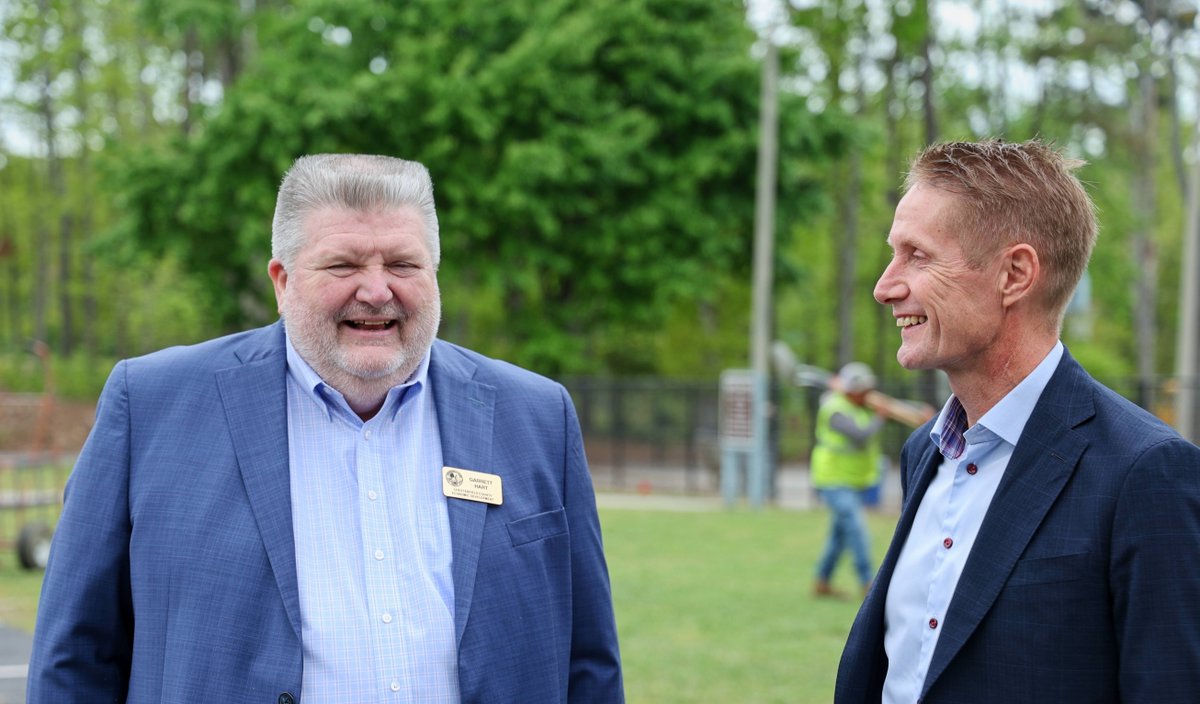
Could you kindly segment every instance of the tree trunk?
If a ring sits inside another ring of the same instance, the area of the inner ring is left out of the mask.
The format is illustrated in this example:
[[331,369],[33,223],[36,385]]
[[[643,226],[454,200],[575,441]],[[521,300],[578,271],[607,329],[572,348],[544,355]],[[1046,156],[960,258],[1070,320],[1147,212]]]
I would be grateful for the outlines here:
[[197,31],[194,27],[188,27],[185,31],[183,43],[184,63],[184,71],[180,97],[181,106],[183,110],[183,119],[181,125],[182,132],[186,135],[192,134],[193,126],[195,105],[193,99],[193,94],[198,92],[198,87],[193,83],[203,80],[203,68]]
[[923,97],[923,111],[925,136],[927,145],[933,144],[938,138],[939,131],[934,98],[934,76],[933,65],[931,57],[934,40],[931,27],[922,46],[922,56],[924,60],[924,68],[921,75],[921,82],[924,88]]
[[[34,217],[36,242],[35,277],[33,288],[33,332],[36,340],[44,342],[48,339],[47,309],[50,296],[50,246],[51,234],[47,225],[46,215],[55,212],[61,203],[52,202],[56,193],[57,163],[55,115],[51,92],[52,77],[49,65],[44,65],[40,71],[39,112],[43,122],[46,151],[47,177],[49,188],[41,192],[51,194],[43,197],[41,205]],[[39,49],[46,52],[48,45],[47,28],[43,25],[39,39]],[[49,12],[47,0],[40,0],[37,7],[43,17]],[[43,190],[35,187],[30,191],[35,193]]]
[[[1138,381],[1137,402],[1147,409],[1153,408],[1156,364],[1158,256],[1152,225],[1155,221],[1156,185],[1155,149],[1158,142],[1157,82],[1151,71],[1152,56],[1139,62],[1138,91],[1139,104],[1131,112],[1134,123],[1132,139],[1136,168],[1132,181],[1134,231],[1131,238],[1134,260],[1138,267],[1134,288],[1134,328],[1136,332],[1136,360]],[[1144,7],[1147,20],[1152,26],[1157,15],[1154,0],[1146,0]]]
[[[59,264],[57,289],[59,302],[60,328],[58,343],[59,352],[66,357],[74,351],[74,303],[72,295],[73,259],[73,218],[65,203],[65,191],[60,191],[60,207],[64,209],[59,218]],[[61,189],[61,163],[60,162],[58,180]]]
[[[900,199],[901,175],[903,168],[903,149],[899,127],[899,122],[903,107],[902,101],[898,99],[898,72],[901,56],[898,46],[887,63],[886,70],[887,83],[884,88],[883,110],[886,144],[887,201],[893,213]],[[874,357],[874,369],[883,370],[889,357],[894,357],[897,340],[893,318],[886,306],[878,305],[875,308],[876,346]],[[876,275],[881,275],[889,262],[891,252],[886,248],[879,248],[880,259],[876,267]]]
[[858,215],[861,204],[861,183],[862,179],[861,150],[857,145],[852,145],[845,167],[845,180],[838,197],[841,205],[842,236],[838,254],[837,312],[838,328],[837,362],[838,368],[856,358],[854,321],[855,303],[859,295],[857,277],[858,249]]
[[[69,282],[72,272],[72,239],[73,223],[67,196],[62,162],[57,152],[56,113],[50,90],[51,76],[46,68],[40,104],[46,136],[46,164],[50,196],[53,201],[41,212],[46,215],[57,213],[58,254],[59,258],[55,289],[58,293],[59,319],[58,350],[64,356],[70,354],[73,346],[72,330],[74,322],[73,309]],[[46,285],[49,290],[52,274],[49,270],[49,237],[42,239],[46,249]],[[49,342],[44,336],[38,336],[41,340]]]
[[[0,304],[0,314],[4,315],[5,320],[0,324],[0,350],[11,351],[17,349],[19,338],[19,315],[20,307],[17,299],[20,270],[16,263],[15,230],[15,219],[12,215],[11,200],[0,203],[0,262],[7,262],[5,282],[5,287]],[[10,168],[0,168],[0,194],[13,194],[11,171]],[[0,159],[6,159],[5,155],[0,152]]]
[[6,236],[5,243],[8,255],[5,259],[7,266],[6,284],[7,290],[8,318],[9,349],[16,350],[20,348],[23,335],[23,312],[25,308],[21,305],[20,292],[20,283],[22,276],[22,268],[19,263],[19,258],[15,238],[11,236]]
[[[150,86],[144,81],[138,79],[135,83],[135,90],[141,107],[140,118],[134,122],[138,130],[144,133],[157,123],[154,111],[153,100],[153,93]],[[137,42],[137,66],[144,67],[148,64],[147,55],[149,51],[149,43],[144,37],[139,35]],[[114,102],[119,101],[113,92]],[[113,113],[119,115],[119,111]]]
[[1170,152],[1173,158],[1174,172],[1176,176],[1176,184],[1179,190],[1181,198],[1186,201],[1189,195],[1189,183],[1188,170],[1184,160],[1184,152],[1178,94],[1178,80],[1174,44],[1174,38],[1168,46],[1171,47],[1165,59],[1167,70],[1165,85],[1168,95],[1164,96],[1164,101],[1168,107],[1169,113],[1168,117],[1170,132]]
[[[930,10],[927,0],[926,9],[925,39],[922,45],[922,54],[925,63],[921,78],[921,82],[924,88],[923,103],[925,137],[926,145],[933,145],[939,138],[938,124],[934,99],[934,72],[931,58],[935,39]],[[940,378],[937,370],[930,369],[920,372],[920,399],[934,407],[940,406],[944,400],[940,388]]]
[[[72,68],[74,76],[76,108],[80,113],[79,124],[80,154],[77,160],[78,178],[78,195],[73,204],[77,214],[79,230],[78,242],[85,245],[92,239],[92,208],[90,148],[88,144],[89,112],[90,99],[86,74],[87,55],[81,42],[76,51]],[[97,306],[94,283],[93,256],[81,256],[80,297],[83,309],[82,336],[85,349],[90,357],[95,357],[97,341],[95,331]],[[63,290],[72,292],[76,288],[70,285],[74,280],[70,258],[76,252],[74,247],[64,247],[63,262]],[[74,11],[78,24],[77,31],[82,34],[85,22],[85,9],[83,0],[74,0]],[[75,339],[74,326],[68,326],[64,319],[64,327],[71,332],[71,341]]]

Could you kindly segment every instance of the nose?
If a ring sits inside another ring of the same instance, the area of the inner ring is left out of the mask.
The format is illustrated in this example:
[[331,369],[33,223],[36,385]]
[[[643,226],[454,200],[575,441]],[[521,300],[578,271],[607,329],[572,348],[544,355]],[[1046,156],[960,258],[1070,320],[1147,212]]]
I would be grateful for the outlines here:
[[394,297],[389,285],[388,274],[382,267],[378,268],[371,267],[359,272],[359,284],[356,293],[356,300],[377,308],[389,302]]
[[874,299],[881,304],[887,305],[903,299],[907,294],[907,289],[896,272],[896,264],[894,258],[887,266],[876,283],[873,292]]

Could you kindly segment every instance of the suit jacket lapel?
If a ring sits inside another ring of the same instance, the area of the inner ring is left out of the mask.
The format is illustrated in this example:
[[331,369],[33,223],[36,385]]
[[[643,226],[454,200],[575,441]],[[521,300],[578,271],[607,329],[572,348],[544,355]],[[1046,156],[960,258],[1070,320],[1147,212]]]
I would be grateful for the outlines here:
[[[884,585],[889,584],[892,577],[897,560],[911,530],[917,510],[941,462],[941,456],[932,442],[927,441],[908,476],[905,480],[904,501],[893,539],[879,569],[876,581]],[[880,615],[882,619],[882,605],[880,604]]]
[[276,324],[251,338],[247,345],[236,352],[241,365],[217,372],[216,378],[243,483],[257,521],[266,552],[280,590],[286,611],[299,639],[301,626],[290,491],[289,456],[287,429],[286,360],[282,325]]
[[[874,585],[861,609],[861,637],[852,632],[851,642],[858,642],[871,649],[864,654],[866,659],[859,661],[866,665],[866,672],[856,670],[849,675],[839,672],[839,686],[845,680],[846,687],[859,691],[878,694],[882,689],[887,670],[887,660],[884,648],[886,595],[901,551],[911,530],[917,510],[941,461],[941,456],[932,443],[926,440],[922,450],[914,450],[913,454],[918,455],[911,464],[904,467],[907,474],[901,478],[904,491],[904,501],[892,540],[877,573]],[[919,430],[915,437],[927,437],[927,426]]]
[[[434,344],[431,356],[429,375],[442,443],[444,465],[497,474],[492,462],[492,438],[496,388],[471,380],[476,366],[445,343],[439,341]],[[488,505],[480,502],[448,499],[448,512],[452,542],[452,572],[454,588],[456,640],[461,641],[472,602],[483,531]]]
[[993,605],[1018,560],[1075,469],[1088,441],[1072,429],[1093,414],[1089,380],[1079,365],[1064,351],[1063,359],[1041,396],[1014,451],[988,510],[959,580],[945,618],[945,624],[934,652],[922,691],[924,695],[959,651]]

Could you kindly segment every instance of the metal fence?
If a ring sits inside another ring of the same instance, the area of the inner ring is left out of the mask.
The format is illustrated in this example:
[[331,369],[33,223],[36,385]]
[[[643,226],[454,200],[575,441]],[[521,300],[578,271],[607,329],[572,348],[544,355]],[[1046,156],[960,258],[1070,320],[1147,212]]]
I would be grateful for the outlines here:
[[[714,493],[719,489],[718,380],[680,381],[659,379],[571,378],[564,380],[577,408],[593,478],[598,488],[635,491],[651,485],[656,492]],[[53,424],[33,423],[45,415],[43,399],[35,395],[0,394],[0,442],[0,483],[0,549],[7,551],[16,545],[25,526],[53,523],[60,507],[61,489],[90,423],[91,407],[58,402],[53,409]],[[815,416],[822,391],[815,388],[773,386],[769,425],[775,478],[785,471],[794,476],[804,474],[813,443]],[[1165,377],[1151,385],[1130,380],[1109,383],[1112,389],[1141,404],[1169,423],[1173,421],[1176,380]],[[904,382],[881,379],[880,390],[898,399],[944,399],[949,389],[920,387],[930,379],[915,375]],[[888,422],[883,435],[884,452],[894,462],[911,429]],[[49,425],[48,442],[43,442],[36,426]],[[39,452],[28,448],[46,444],[51,448]]]
[[[719,398],[718,381],[678,381],[659,379],[573,378],[563,380],[576,404],[592,474],[598,487],[633,490],[650,477],[656,487],[689,492],[709,492],[718,489],[719,456],[717,435]],[[769,419],[775,469],[805,469],[813,445],[815,420],[821,389],[776,386],[772,387]],[[1173,378],[1165,377],[1149,385],[1131,379],[1109,384],[1111,388],[1171,423],[1177,384]],[[927,399],[939,407],[949,392],[943,381],[915,375],[904,381],[882,379],[878,390],[898,399]],[[883,450],[894,462],[912,429],[890,421],[883,432]],[[921,386],[933,382],[934,388]]]
[[634,488],[639,475],[652,470],[669,470],[675,473],[683,490],[698,491],[712,488],[710,476],[715,470],[718,391],[716,382],[683,382],[655,379],[569,379],[564,382],[572,395],[584,435],[589,464],[598,483]]

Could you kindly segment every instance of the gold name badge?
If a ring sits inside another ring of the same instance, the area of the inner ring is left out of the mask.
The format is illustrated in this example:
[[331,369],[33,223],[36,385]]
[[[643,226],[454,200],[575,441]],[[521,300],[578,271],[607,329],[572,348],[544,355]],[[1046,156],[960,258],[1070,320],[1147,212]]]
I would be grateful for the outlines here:
[[443,493],[446,497],[481,502],[493,505],[502,505],[502,481],[499,475],[491,474],[447,466],[443,468]]

